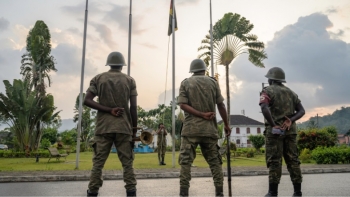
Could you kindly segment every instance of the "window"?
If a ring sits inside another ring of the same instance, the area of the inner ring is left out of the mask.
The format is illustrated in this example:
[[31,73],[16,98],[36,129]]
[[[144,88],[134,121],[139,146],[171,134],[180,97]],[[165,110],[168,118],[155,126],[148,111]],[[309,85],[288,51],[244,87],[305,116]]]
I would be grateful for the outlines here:
[[247,144],[251,144],[250,140],[247,140]]
[[236,142],[237,145],[241,144],[240,143],[240,139],[237,139]]
[[250,134],[250,130],[249,126],[246,130],[246,133],[249,134]]
[[261,134],[261,130],[259,126],[257,129],[257,133],[260,134]]
[[237,127],[236,130],[236,134],[240,134],[240,128]]

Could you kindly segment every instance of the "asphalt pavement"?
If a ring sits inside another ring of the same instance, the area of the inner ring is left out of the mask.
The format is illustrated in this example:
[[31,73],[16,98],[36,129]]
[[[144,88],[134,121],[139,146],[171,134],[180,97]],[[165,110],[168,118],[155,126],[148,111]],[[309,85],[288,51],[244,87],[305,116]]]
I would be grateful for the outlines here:
[[[0,196],[86,196],[86,192],[88,181],[61,181],[57,182],[27,182],[5,183],[0,183]],[[303,196],[350,196],[350,173],[324,173],[320,174],[305,174],[302,186]],[[179,196],[179,178],[165,178],[163,179],[142,179],[138,180],[137,189],[137,196]],[[232,176],[232,192],[233,196],[262,196],[266,195],[268,182],[267,176]],[[191,182],[190,192],[190,196],[215,196],[214,188],[212,178],[208,177],[193,178]],[[121,180],[110,180],[104,182],[103,186],[100,190],[100,196],[125,196],[124,182]],[[288,175],[283,175],[279,187],[279,196],[291,196],[293,192],[293,188],[290,179]],[[227,178],[225,179],[224,192],[225,196],[228,196]]]
[[[33,182],[56,181],[84,181],[89,180],[90,172],[89,170],[67,170],[63,171],[0,171],[0,183],[13,182]],[[165,166],[161,166],[156,169],[135,169],[137,179],[164,178],[178,178],[180,169],[178,165],[177,168],[172,168],[170,164]],[[311,174],[334,173],[350,173],[350,164],[319,165],[315,164],[302,164],[301,169],[303,174]],[[232,176],[247,176],[268,175],[268,169],[264,166],[241,166],[239,167],[232,167]],[[122,180],[123,176],[122,170],[103,170],[103,176],[104,180]],[[192,167],[191,171],[192,173],[192,177],[211,177],[211,173],[209,168],[204,168]],[[283,165],[283,175],[289,175],[285,165]],[[223,167],[224,174],[226,175],[227,168]]]

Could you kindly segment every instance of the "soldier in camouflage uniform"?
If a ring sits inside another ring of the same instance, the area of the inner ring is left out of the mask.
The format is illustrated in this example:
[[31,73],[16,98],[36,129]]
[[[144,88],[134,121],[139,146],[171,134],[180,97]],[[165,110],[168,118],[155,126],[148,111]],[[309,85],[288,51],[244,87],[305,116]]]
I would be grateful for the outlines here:
[[156,132],[158,136],[157,139],[157,143],[158,157],[159,165],[167,165],[164,163],[164,159],[167,145],[166,144],[166,139],[167,131],[165,129],[164,125],[161,123],[160,123]]
[[217,107],[226,127],[224,127],[226,135],[230,135],[231,131],[228,124],[227,114],[219,86],[215,79],[207,76],[205,76],[206,66],[204,62],[200,59],[194,59],[190,66],[190,73],[194,73],[191,77],[182,81],[179,92],[178,103],[185,113],[185,117],[181,134],[181,143],[179,159],[179,164],[181,165],[180,176],[180,196],[188,196],[191,177],[191,166],[196,156],[196,149],[199,144],[203,155],[210,167],[213,177],[216,192],[216,196],[223,196],[223,183],[222,160],[221,156],[218,152],[219,148],[217,144],[219,136],[218,135],[216,115],[216,105]]
[[265,119],[265,124],[266,128],[264,134],[266,138],[266,163],[269,170],[269,190],[266,196],[278,196],[278,185],[280,181],[282,168],[282,156],[284,159],[290,174],[290,177],[294,187],[294,192],[293,196],[302,196],[301,188],[302,176],[300,166],[300,162],[298,158],[298,153],[296,140],[297,134],[296,125],[295,121],[301,118],[306,113],[297,94],[287,87],[281,84],[285,82],[285,73],[281,68],[275,67],[270,69],[266,75],[270,86],[264,88],[261,93],[259,104]]
[[[102,170],[111,150],[113,143],[115,145],[119,159],[123,167],[123,175],[127,196],[136,196],[136,180],[133,167],[134,155],[133,150],[134,144],[133,140],[136,136],[137,116],[137,95],[136,84],[133,78],[121,72],[123,66],[126,66],[123,55],[118,52],[113,52],[108,55],[106,66],[112,67],[109,71],[100,74],[94,77],[90,82],[90,86],[87,91],[84,104],[94,109],[98,110],[96,121],[96,125],[93,148],[94,149],[93,166],[88,187],[87,196],[97,196],[99,189],[103,184],[102,175]],[[99,103],[92,100],[97,96]]]

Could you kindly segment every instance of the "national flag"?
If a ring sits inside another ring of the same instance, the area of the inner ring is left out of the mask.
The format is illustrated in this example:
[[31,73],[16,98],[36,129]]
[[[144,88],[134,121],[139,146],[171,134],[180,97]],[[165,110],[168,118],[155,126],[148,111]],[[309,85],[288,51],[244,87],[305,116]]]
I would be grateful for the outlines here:
[[169,37],[172,33],[172,17],[173,13],[175,14],[174,19],[175,17],[175,32],[178,28],[177,27],[177,22],[176,15],[175,6],[174,9],[174,13],[173,10],[173,0],[171,0],[170,6],[169,21],[168,31],[168,35]]

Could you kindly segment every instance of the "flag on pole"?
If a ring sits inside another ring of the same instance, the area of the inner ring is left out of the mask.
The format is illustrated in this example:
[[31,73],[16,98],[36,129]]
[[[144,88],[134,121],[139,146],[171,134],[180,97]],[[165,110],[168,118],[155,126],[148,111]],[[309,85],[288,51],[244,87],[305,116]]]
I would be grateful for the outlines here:
[[169,37],[172,33],[172,17],[173,13],[175,14],[174,19],[175,17],[175,32],[178,28],[177,27],[177,22],[175,8],[174,6],[174,13],[173,10],[173,0],[171,0],[170,6],[169,19],[168,34]]

